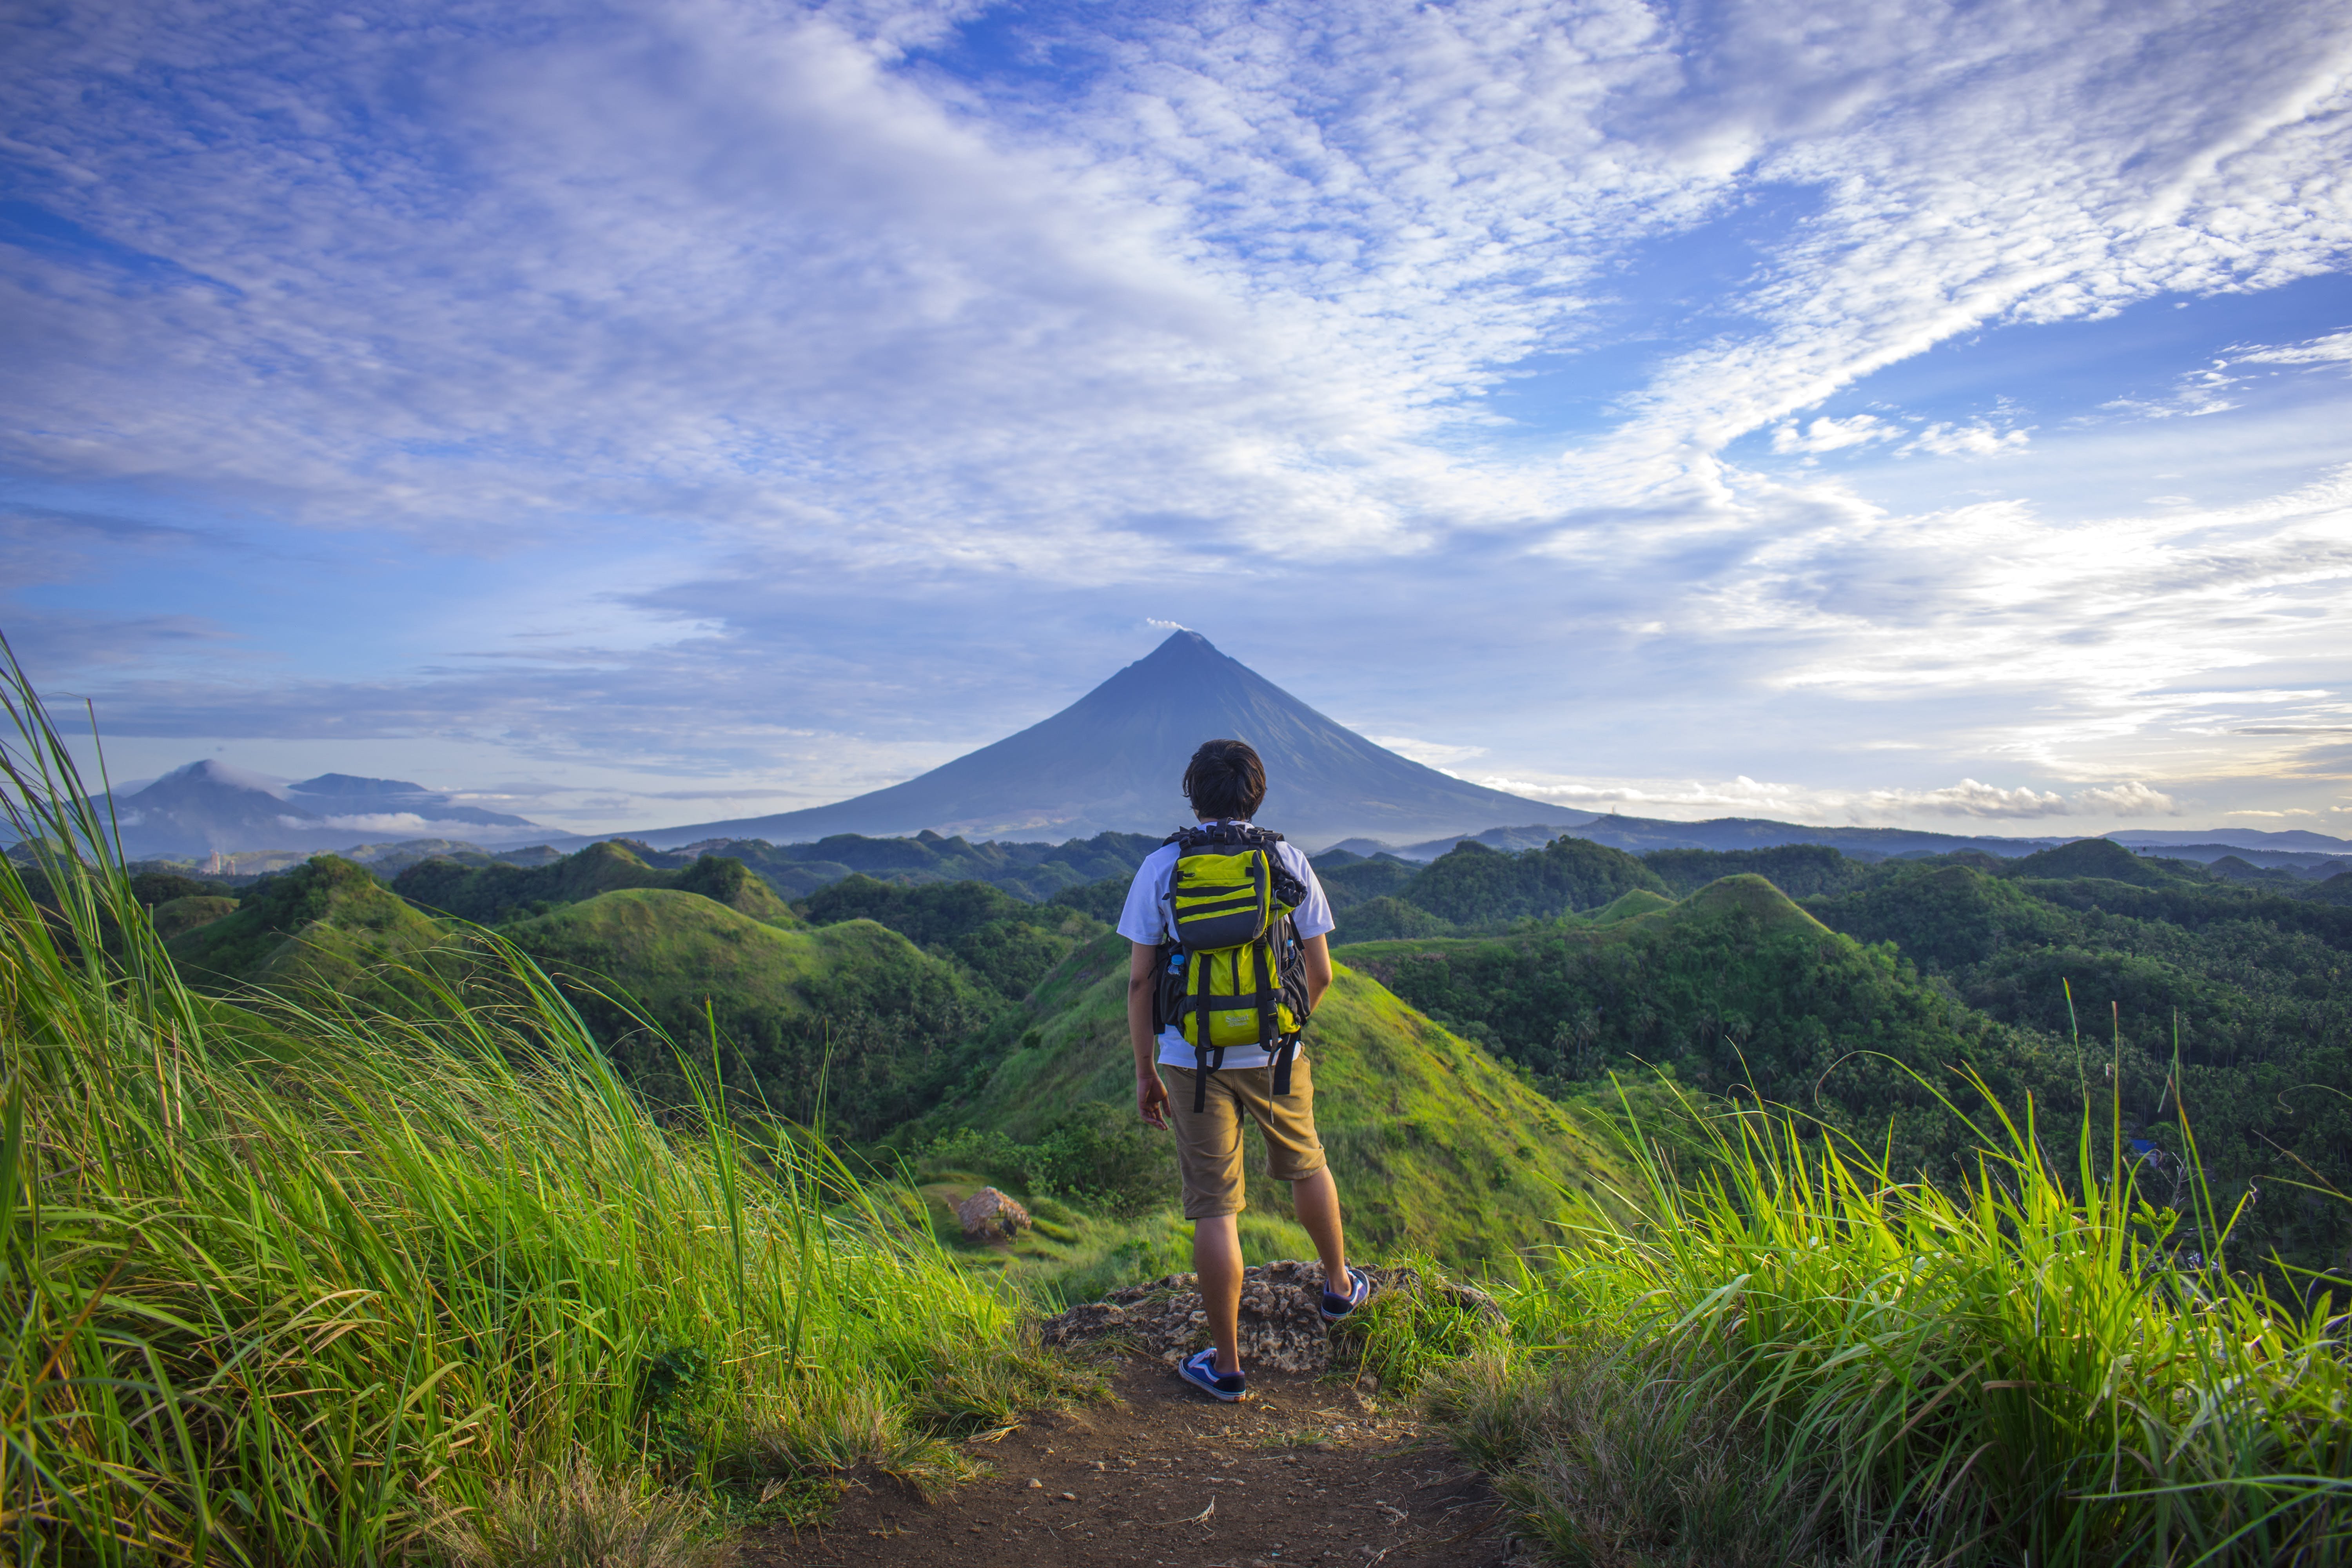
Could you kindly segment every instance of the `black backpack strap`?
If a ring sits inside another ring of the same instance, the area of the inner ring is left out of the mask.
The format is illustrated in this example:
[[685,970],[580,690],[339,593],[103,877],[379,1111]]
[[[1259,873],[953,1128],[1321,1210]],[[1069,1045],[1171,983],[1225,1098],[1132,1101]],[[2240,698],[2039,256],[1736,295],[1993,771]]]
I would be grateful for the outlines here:
[[1204,1112],[1206,1088],[1209,1076],[1221,1067],[1224,1047],[1195,1046],[1196,1066],[1195,1092],[1192,1112],[1198,1114]]
[[1286,1098],[1291,1093],[1292,1068],[1299,1040],[1297,1032],[1283,1037],[1276,1048],[1272,1060],[1274,1069],[1271,1087],[1272,1097]]
[[1252,943],[1255,967],[1255,989],[1253,1001],[1258,1022],[1258,1045],[1261,1049],[1270,1048],[1280,1037],[1280,1026],[1277,1010],[1280,999],[1280,980],[1276,966],[1278,955],[1274,942],[1266,935],[1262,935]]

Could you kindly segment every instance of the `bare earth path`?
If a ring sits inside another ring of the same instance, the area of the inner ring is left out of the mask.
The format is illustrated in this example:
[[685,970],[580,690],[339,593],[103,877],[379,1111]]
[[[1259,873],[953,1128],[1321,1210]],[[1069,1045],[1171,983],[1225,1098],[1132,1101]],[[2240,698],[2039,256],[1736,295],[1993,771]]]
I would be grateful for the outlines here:
[[1512,1560],[1491,1491],[1441,1444],[1427,1442],[1411,1418],[1347,1387],[1299,1375],[1253,1373],[1250,1401],[1221,1405],[1181,1384],[1158,1359],[1123,1361],[1112,1379],[1116,1403],[1041,1416],[969,1447],[994,1473],[933,1504],[880,1478],[853,1483],[834,1521],[823,1531],[759,1534],[745,1542],[744,1562],[758,1568],[848,1563],[902,1568],[1008,1568],[1016,1564],[1143,1564],[1171,1568],[1272,1568],[1293,1563],[1347,1568],[1491,1568]]

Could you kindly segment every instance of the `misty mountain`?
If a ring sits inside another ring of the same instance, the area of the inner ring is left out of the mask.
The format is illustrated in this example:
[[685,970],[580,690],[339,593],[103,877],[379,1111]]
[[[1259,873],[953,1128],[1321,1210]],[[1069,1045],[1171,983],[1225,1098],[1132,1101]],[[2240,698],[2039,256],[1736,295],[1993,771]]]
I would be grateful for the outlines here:
[[662,847],[718,837],[788,841],[845,834],[903,836],[927,829],[971,837],[1077,837],[1107,831],[1161,833],[1192,819],[1179,786],[1184,765],[1200,742],[1219,736],[1244,739],[1265,759],[1271,787],[1258,821],[1311,847],[1354,834],[1399,840],[1482,829],[1498,821],[1580,823],[1591,814],[1555,807],[1459,780],[1386,750],[1328,719],[1189,631],[1177,631],[1144,659],[1125,668],[1064,710],[1025,730],[901,784],[825,806],[754,818],[698,824],[635,835]]
[[360,839],[457,837],[507,841],[545,832],[525,818],[456,803],[449,796],[407,782],[330,773],[289,786],[209,758],[188,764],[111,802],[126,855],[132,858],[191,857],[256,849],[317,850],[347,848]]

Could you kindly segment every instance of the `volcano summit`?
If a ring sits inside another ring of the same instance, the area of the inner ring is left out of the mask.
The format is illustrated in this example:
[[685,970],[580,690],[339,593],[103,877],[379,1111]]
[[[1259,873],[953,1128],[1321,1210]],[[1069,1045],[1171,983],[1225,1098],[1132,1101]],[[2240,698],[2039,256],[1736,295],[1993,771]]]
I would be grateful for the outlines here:
[[847,833],[881,837],[930,830],[976,838],[1065,838],[1110,831],[1160,833],[1190,820],[1179,781],[1192,750],[1207,738],[1235,737],[1255,746],[1265,762],[1271,788],[1259,820],[1309,847],[1358,834],[1397,843],[1510,824],[1580,824],[1590,816],[1465,782],[1395,753],[1334,722],[1188,630],[1179,630],[1146,658],[1118,672],[1073,705],[1024,731],[901,784],[824,806],[760,817],[691,825],[639,835],[659,847],[717,837],[758,837],[782,844]]

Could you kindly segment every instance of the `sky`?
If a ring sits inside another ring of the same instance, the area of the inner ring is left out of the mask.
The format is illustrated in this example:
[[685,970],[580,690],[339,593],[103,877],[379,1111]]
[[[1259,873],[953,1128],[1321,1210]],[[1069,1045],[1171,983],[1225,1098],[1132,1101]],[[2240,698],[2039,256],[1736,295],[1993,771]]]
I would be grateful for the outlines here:
[[115,779],[210,758],[284,780],[331,771],[395,777],[579,832],[710,820],[825,803],[907,777],[1053,713],[1183,625],[1339,721],[1431,765],[1555,804],[1681,819],[1735,815],[2037,836],[2220,826],[2352,829],[2352,9],[2277,3],[1383,4],[350,3],[25,3],[0,18],[0,627],[59,710],[90,702]]

